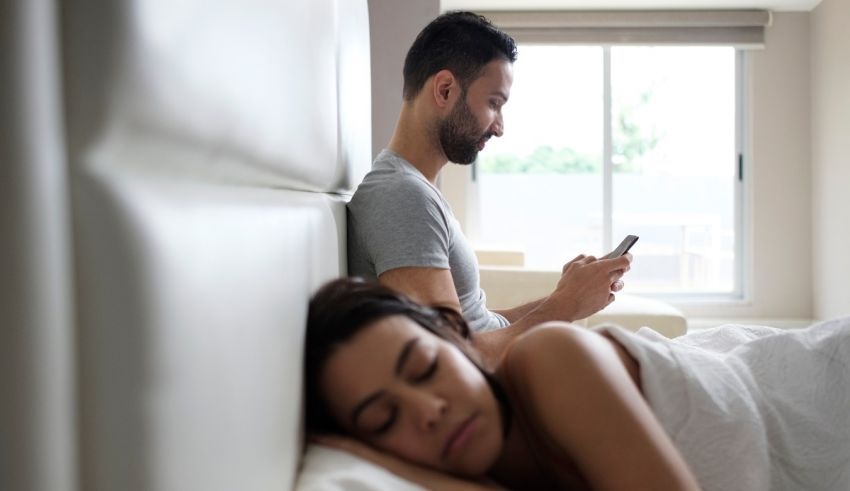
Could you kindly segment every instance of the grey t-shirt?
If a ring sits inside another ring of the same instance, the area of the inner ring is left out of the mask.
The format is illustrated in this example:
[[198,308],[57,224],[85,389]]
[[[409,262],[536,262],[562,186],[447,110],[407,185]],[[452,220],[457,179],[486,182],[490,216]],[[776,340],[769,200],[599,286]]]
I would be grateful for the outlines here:
[[423,267],[450,269],[464,316],[472,329],[477,331],[505,327],[509,322],[502,316],[486,309],[486,294],[480,289],[478,262],[449,206],[439,191],[411,164],[390,150],[384,149],[376,158],[370,171],[359,186],[348,205],[348,261],[350,275],[375,278],[386,271],[402,267]]

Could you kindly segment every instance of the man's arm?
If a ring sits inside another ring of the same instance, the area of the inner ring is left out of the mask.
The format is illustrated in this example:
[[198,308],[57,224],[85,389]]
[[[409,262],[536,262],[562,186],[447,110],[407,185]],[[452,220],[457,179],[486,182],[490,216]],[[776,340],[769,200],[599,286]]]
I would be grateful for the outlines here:
[[[503,316],[512,324],[535,311],[549,299],[550,295],[513,308],[492,310]],[[610,263],[615,268],[620,268],[620,263],[625,263],[625,268],[612,270],[607,275],[605,271],[599,271],[602,275],[602,286],[606,280],[605,275],[611,281],[608,293],[615,293],[623,289],[623,282],[620,278],[628,271],[632,258],[631,254],[627,254],[625,258],[629,261],[622,260],[616,263]],[[587,310],[578,305],[578,310],[572,313],[565,311],[563,306],[555,307],[561,312],[554,312],[557,317],[543,318],[541,323],[555,319],[571,322],[593,315],[596,311],[590,312],[586,316]],[[564,276],[575,267],[572,263],[582,263],[593,262],[593,258],[581,255],[564,265],[561,274],[561,279],[557,285],[563,288]],[[595,303],[592,298],[580,300],[580,304],[589,301],[591,305]],[[574,297],[582,297],[578,292],[574,291],[570,294]],[[595,296],[605,296],[605,291],[599,291]],[[596,279],[591,276],[588,280],[593,281]],[[544,317],[549,314],[544,311]],[[607,256],[600,259],[607,260]]]
[[493,309],[492,311],[501,315],[507,319],[512,324],[528,314],[536,308],[548,297],[544,297],[512,308],[500,309]]
[[[571,274],[570,279],[574,279],[578,272],[570,268],[572,264],[583,260],[584,256],[580,256],[564,266],[561,280],[558,285],[563,292],[553,300],[549,300],[552,295],[512,308],[492,310],[505,317],[511,324],[524,320],[523,324],[530,322],[538,323],[554,320],[574,321],[592,314],[608,304],[608,292],[617,290],[623,286],[619,279],[623,273],[622,268],[618,274],[612,275],[610,283],[605,283],[607,276],[606,272],[601,272],[604,290],[600,292],[590,290],[587,284],[565,281],[564,275]],[[402,267],[386,271],[379,276],[379,282],[404,294],[425,305],[443,305],[461,312],[461,307],[450,270],[426,267]],[[586,281],[591,282],[597,280],[583,271],[577,282]],[[581,316],[588,308],[585,304],[592,305],[588,314]],[[601,298],[606,301],[600,308],[595,306],[602,303]],[[566,300],[565,296],[573,297]]]
[[[506,328],[474,333],[473,341],[488,366],[495,366],[505,349],[514,338],[534,326],[548,321],[559,320],[570,322],[584,318],[602,309],[614,300],[612,290],[621,288],[620,279],[629,268],[632,256],[627,254],[619,258],[599,260],[593,257],[579,256],[565,265],[560,279],[554,291],[547,297],[520,307],[513,312],[517,313],[524,310],[523,315],[513,318],[505,316],[512,324]],[[433,268],[405,267],[386,271],[378,277],[381,283],[405,294],[426,305],[444,305],[462,312],[450,270]]]
[[[545,297],[526,303],[516,307],[504,309],[490,309],[494,312],[504,317],[512,324],[518,321],[532,312],[539,307],[542,303],[546,301],[548,297]],[[621,280],[617,279],[611,286],[611,292],[615,293],[619,291],[623,288],[624,284]],[[581,320],[577,318],[573,320]]]
[[459,298],[456,291],[450,270],[425,267],[402,267],[383,272],[378,278],[379,282],[384,285],[404,294],[425,305],[438,305],[452,308],[462,314]]
[[586,318],[602,309],[615,300],[614,292],[622,289],[622,277],[630,268],[632,257],[629,253],[616,258],[606,259],[598,259],[592,256],[579,255],[563,267],[562,274],[553,292],[519,321],[529,319],[535,324],[555,320],[570,322]]
[[[450,307],[462,314],[459,300],[450,270],[424,267],[405,267],[386,271],[378,277],[380,283],[402,293],[419,302],[426,305],[438,305]],[[527,321],[501,329],[497,329],[473,334],[473,344],[480,353],[484,363],[489,367],[495,367],[502,353],[512,339],[526,330],[529,326]]]
[[[405,267],[386,271],[378,277],[380,283],[404,294],[425,305],[440,305],[450,307],[462,313],[459,300],[450,270],[444,269],[421,267]],[[481,354],[484,361],[488,366],[493,367],[511,340],[531,326],[532,318],[522,322],[504,328],[473,334],[473,343]],[[509,321],[513,319],[507,317]]]
[[515,337],[542,323],[555,320],[571,322],[585,318],[595,313],[614,301],[614,292],[622,289],[622,277],[629,268],[633,256],[629,254],[617,258],[600,260],[593,257],[580,255],[565,265],[562,271],[562,275],[554,291],[546,298],[527,304],[530,308],[518,319],[511,319],[511,325],[504,329],[479,333],[475,335],[474,342],[488,366],[495,366],[508,346]]

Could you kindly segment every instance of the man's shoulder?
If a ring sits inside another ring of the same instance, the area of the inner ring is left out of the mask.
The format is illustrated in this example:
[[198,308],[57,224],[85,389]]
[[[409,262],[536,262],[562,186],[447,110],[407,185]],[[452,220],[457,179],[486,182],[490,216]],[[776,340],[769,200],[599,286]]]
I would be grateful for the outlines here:
[[394,162],[387,160],[379,160],[381,156],[376,160],[371,171],[364,178],[356,190],[349,204],[349,208],[379,206],[401,201],[405,203],[420,204],[432,203],[441,206],[442,201],[439,191],[414,169],[403,165],[399,162]]
[[410,172],[405,169],[373,168],[365,177],[355,192],[355,195],[366,195],[380,191],[383,192],[389,192],[400,189],[409,192],[418,192],[430,194],[437,193],[437,190],[420,175]]

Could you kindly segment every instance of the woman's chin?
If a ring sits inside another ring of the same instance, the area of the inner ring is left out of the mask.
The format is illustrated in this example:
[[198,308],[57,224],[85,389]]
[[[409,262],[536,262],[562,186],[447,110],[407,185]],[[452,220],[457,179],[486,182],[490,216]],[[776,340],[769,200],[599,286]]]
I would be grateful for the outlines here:
[[482,435],[481,441],[475,443],[479,445],[471,445],[463,451],[454,456],[447,464],[447,469],[450,473],[467,478],[477,478],[486,475],[495,464],[501,452],[503,441],[498,431],[496,432]]

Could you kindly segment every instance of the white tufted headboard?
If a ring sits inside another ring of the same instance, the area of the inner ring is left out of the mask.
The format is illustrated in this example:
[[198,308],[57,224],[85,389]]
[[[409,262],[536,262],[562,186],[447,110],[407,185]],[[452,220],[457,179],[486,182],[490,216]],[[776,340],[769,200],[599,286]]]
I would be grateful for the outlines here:
[[[0,229],[15,247],[3,254],[3,265],[15,264],[3,294],[2,322],[21,331],[0,331],[0,358],[4,359],[0,413],[0,488],[21,490],[284,490],[293,487],[300,451],[302,342],[308,295],[322,282],[345,272],[345,198],[368,169],[371,158],[368,12],[366,0],[180,0],[68,0],[59,7],[48,1],[11,0],[11,16],[0,16],[3,55],[21,64],[4,70],[30,70],[40,83],[3,84],[2,100],[23,100],[2,118],[16,130],[2,134],[4,165],[13,167],[12,177],[0,183],[2,198],[16,213]],[[45,125],[31,125],[35,113]],[[43,193],[56,188],[61,198]]]

